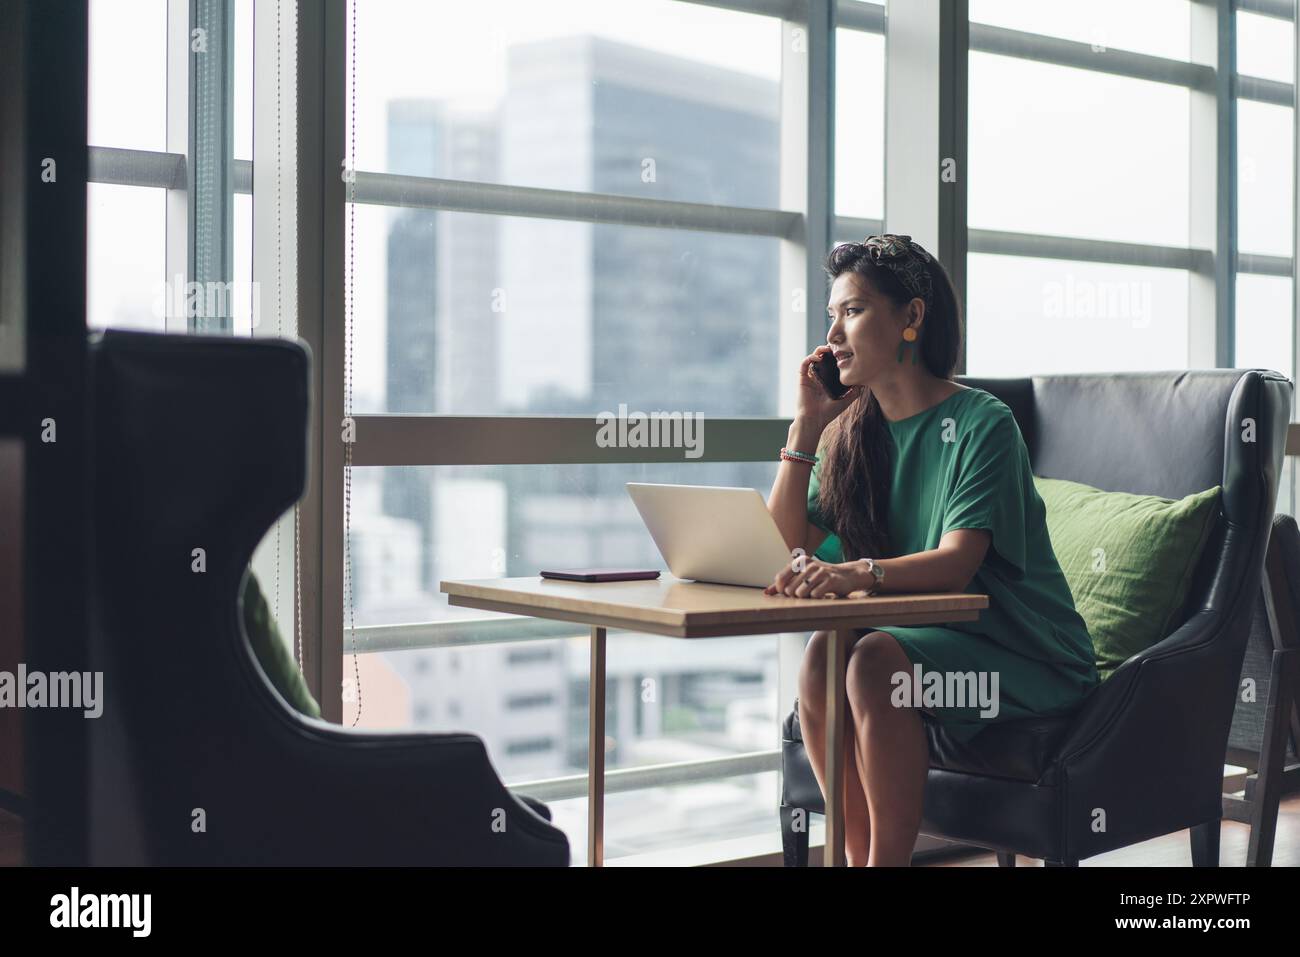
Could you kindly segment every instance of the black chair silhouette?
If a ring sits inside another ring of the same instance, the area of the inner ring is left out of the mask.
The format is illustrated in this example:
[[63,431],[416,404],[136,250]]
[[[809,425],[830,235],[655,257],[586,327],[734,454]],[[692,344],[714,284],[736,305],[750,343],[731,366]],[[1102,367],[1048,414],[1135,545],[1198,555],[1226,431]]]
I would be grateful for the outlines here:
[[[1293,516],[1282,514],[1273,521],[1260,592],[1254,608],[1240,682],[1243,693],[1238,695],[1228,742],[1227,762],[1248,769],[1241,796],[1224,794],[1224,818],[1251,825],[1246,861],[1248,866],[1270,866],[1281,797],[1300,790],[1300,629],[1300,530]],[[1248,681],[1253,683],[1253,693],[1247,695]]]
[[[569,865],[569,841],[548,819],[544,805],[528,806],[504,788],[479,738],[471,735],[358,731],[303,717],[279,697],[259,667],[243,633],[237,599],[252,552],[274,521],[304,493],[307,476],[310,355],[298,341],[112,332],[91,336],[94,552],[91,651],[95,668],[104,672],[105,714],[92,724],[92,863],[202,865]],[[206,573],[191,571],[195,548],[206,554]]]
[[[1156,645],[1128,659],[1070,716],[990,725],[965,745],[953,741],[938,724],[925,717],[930,756],[921,833],[998,852],[999,865],[1012,866],[1018,853],[1059,867],[1181,829],[1190,829],[1193,864],[1218,865],[1224,759],[1247,638],[1274,512],[1291,406],[1292,382],[1277,373],[1259,370],[1219,369],[998,379],[959,377],[957,381],[989,391],[1010,406],[1025,438],[1035,475],[1076,481],[1103,489],[1178,498],[1222,484],[1222,512],[1197,567],[1180,626]],[[786,865],[805,866],[808,854],[807,812],[824,813],[823,799],[803,747],[796,704],[783,726],[781,822]]]

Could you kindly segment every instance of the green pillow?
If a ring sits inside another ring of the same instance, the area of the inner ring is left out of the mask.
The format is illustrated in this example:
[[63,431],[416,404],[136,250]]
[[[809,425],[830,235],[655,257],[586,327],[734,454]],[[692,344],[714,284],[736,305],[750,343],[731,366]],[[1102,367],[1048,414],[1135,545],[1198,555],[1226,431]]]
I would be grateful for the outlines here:
[[1052,547],[1093,641],[1099,675],[1104,680],[1125,660],[1166,638],[1177,627],[1197,563],[1217,520],[1220,486],[1178,500],[1101,490],[1071,481],[1034,477],[1035,485],[1046,506],[1046,520]]
[[262,669],[279,694],[292,706],[301,713],[317,718],[321,716],[319,706],[310,692],[296,664],[280,635],[276,623],[253,572],[249,568],[240,597],[245,632]]

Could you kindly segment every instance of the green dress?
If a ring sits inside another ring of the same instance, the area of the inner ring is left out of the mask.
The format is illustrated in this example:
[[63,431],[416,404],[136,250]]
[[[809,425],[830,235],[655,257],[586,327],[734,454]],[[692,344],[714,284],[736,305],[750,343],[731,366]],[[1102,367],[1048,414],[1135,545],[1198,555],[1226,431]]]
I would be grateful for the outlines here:
[[[889,529],[895,557],[935,549],[946,532],[959,528],[988,529],[991,534],[989,551],[966,591],[989,595],[989,605],[976,620],[940,626],[883,626],[922,672],[982,674],[985,692],[992,692],[995,674],[997,710],[978,704],[988,699],[977,695],[951,696],[926,712],[957,740],[967,741],[991,723],[1063,714],[1076,709],[1100,681],[1092,643],[1052,548],[1045,519],[1045,506],[1034,485],[1027,448],[1009,407],[987,391],[967,387],[919,414],[886,425],[894,444]],[[813,525],[833,533],[818,509],[819,470],[814,467],[809,489],[809,518]],[[843,561],[839,539],[832,533],[815,554],[824,561]]]

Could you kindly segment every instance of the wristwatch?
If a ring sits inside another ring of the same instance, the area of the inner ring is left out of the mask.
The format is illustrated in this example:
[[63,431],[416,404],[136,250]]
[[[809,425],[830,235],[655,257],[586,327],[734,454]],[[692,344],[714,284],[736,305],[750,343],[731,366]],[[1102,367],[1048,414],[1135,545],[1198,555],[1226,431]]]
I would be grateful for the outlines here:
[[884,569],[880,566],[871,558],[866,558],[861,560],[866,566],[867,571],[872,575],[872,583],[867,592],[868,597],[879,593],[883,586],[885,574]]

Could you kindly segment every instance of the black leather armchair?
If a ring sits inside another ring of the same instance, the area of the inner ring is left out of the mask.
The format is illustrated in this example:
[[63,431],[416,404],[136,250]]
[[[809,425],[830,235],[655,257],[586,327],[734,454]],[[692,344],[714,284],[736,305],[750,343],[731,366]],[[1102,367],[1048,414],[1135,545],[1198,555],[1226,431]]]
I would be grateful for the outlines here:
[[[242,632],[237,596],[254,548],[278,516],[303,494],[306,485],[310,357],[304,345],[290,340],[184,336],[112,331],[91,337],[94,552],[91,652],[95,668],[104,671],[105,713],[92,724],[92,858],[93,863],[180,865],[568,865],[569,841],[547,819],[546,807],[517,800],[502,784],[480,739],[471,734],[365,732],[302,717],[280,698],[261,671]],[[206,550],[206,573],[190,570],[195,548]]]
[[[1291,406],[1292,382],[1273,371],[1228,369],[1179,372],[1048,376],[1019,379],[958,378],[959,382],[991,391],[1011,408],[1025,437],[1035,475],[1083,482],[1107,490],[1177,498],[1222,484],[1222,515],[1198,565],[1181,626],[1158,644],[1127,660],[1069,717],[991,725],[965,745],[952,741],[939,725],[925,717],[931,764],[924,796],[922,834],[997,851],[1000,865],[1013,866],[1016,854],[1042,859],[1050,866],[1075,866],[1084,858],[1190,827],[1193,864],[1217,866],[1224,760],[1244,652],[1273,516]],[[783,726],[781,820],[787,866],[807,864],[808,832],[794,827],[797,808],[824,814],[823,799],[803,748],[796,707]],[[1104,830],[1093,828],[1097,810],[1104,811]]]

